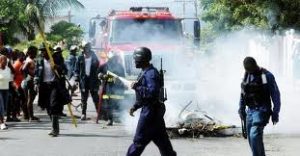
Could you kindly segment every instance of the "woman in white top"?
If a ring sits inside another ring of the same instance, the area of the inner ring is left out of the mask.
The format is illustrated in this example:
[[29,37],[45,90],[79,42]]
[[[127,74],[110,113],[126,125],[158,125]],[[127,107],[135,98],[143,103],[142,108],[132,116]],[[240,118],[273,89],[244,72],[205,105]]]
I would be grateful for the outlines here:
[[11,82],[12,77],[10,69],[7,66],[7,57],[3,55],[0,55],[0,129],[2,130],[7,129],[7,128],[4,122],[4,107],[7,103],[8,98],[9,84],[10,80]]

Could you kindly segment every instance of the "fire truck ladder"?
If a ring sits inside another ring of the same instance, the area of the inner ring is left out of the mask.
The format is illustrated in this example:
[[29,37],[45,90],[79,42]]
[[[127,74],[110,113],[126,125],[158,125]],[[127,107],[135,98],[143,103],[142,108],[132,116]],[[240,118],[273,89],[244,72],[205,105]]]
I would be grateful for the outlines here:
[[151,12],[161,11],[165,11],[169,12],[169,8],[167,7],[132,7],[131,6],[130,11],[136,12],[140,12],[144,11]]

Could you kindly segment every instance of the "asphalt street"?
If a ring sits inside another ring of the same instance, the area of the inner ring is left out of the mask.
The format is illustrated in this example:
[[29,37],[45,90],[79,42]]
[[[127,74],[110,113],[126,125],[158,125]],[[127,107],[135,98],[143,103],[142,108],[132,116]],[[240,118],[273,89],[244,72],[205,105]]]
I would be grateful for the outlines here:
[[[92,119],[85,121],[78,121],[78,128],[75,128],[71,123],[70,117],[65,117],[60,120],[61,135],[56,138],[49,137],[48,134],[51,129],[50,121],[45,112],[39,111],[37,107],[36,110],[38,111],[37,116],[41,118],[41,122],[33,122],[29,123],[24,121],[19,123],[8,123],[9,129],[4,131],[0,131],[0,155],[3,156],[97,156],[125,156],[128,148],[132,142],[133,135],[127,131],[124,125],[120,124],[110,127],[105,126],[105,122],[101,121],[99,124],[95,124],[95,118],[96,114],[91,103],[90,102],[88,116]],[[227,137],[225,138],[179,138],[171,140],[173,145],[179,156],[250,156],[251,154],[246,140],[236,137]],[[300,151],[299,145],[300,135],[267,135],[265,139],[267,155],[272,156],[297,156]],[[144,151],[143,156],[158,156],[160,155],[158,150],[152,142]],[[80,116],[79,112],[74,111],[76,115]],[[79,103],[79,101],[75,99],[74,103]]]

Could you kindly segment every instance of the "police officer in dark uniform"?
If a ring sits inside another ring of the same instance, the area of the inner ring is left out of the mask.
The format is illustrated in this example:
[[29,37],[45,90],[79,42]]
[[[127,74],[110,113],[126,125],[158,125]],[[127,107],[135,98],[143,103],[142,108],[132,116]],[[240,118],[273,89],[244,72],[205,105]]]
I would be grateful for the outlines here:
[[48,54],[44,45],[43,48],[40,48],[41,54],[41,56],[37,63],[37,68],[36,74],[34,79],[35,85],[39,93],[38,104],[42,109],[46,109],[49,116],[50,116],[52,123],[52,131],[48,134],[51,136],[55,137],[59,135],[59,116],[61,113],[61,109],[64,104],[60,99],[60,96],[62,88],[64,87],[61,82],[61,78],[63,77],[64,73],[64,63],[57,57],[55,57],[55,53],[53,58],[55,63],[56,64],[52,65]]
[[[265,151],[263,141],[263,131],[268,122],[271,116],[274,126],[279,120],[279,115],[281,103],[280,98],[280,92],[277,85],[273,74],[265,69],[258,66],[254,58],[250,57],[246,57],[244,60],[244,67],[246,71],[242,84],[242,90],[239,108],[239,113],[241,118],[246,121],[247,136],[252,152],[253,156],[265,156]],[[273,103],[273,110],[272,107],[271,100]],[[247,111],[245,110],[247,106]]]
[[136,101],[134,105],[130,110],[130,115],[132,115],[137,109],[142,108],[135,135],[132,145],[128,148],[127,156],[137,156],[141,155],[146,146],[152,141],[157,145],[162,156],[175,156],[176,152],[174,151],[166,131],[165,122],[163,117],[165,112],[165,106],[159,99],[160,89],[161,85],[160,82],[160,78],[158,70],[149,63],[152,57],[150,49],[143,47],[135,49],[133,56],[135,61],[136,68],[140,68],[143,70],[139,76],[137,81],[132,84],[132,89],[134,89],[136,93]]
[[106,93],[102,95],[103,105],[102,107],[104,118],[108,120],[107,126],[112,126],[113,124],[113,113],[115,109],[117,112],[124,98],[125,85],[118,79],[108,74],[107,75],[107,71],[113,72],[115,74],[121,77],[125,77],[125,72],[124,68],[121,63],[121,57],[117,54],[116,54],[110,58],[107,63],[103,64],[100,68],[99,78],[102,80],[102,85],[105,85],[104,92]]

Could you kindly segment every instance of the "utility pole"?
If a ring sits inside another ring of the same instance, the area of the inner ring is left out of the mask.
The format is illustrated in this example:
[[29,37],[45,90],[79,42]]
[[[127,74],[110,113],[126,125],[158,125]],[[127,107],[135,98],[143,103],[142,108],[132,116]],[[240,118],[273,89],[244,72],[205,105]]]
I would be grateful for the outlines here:
[[[182,13],[182,18],[187,18],[186,15],[186,5],[190,3],[193,3],[194,4],[195,14],[194,13],[195,18],[198,18],[198,5],[197,1],[199,0],[175,0],[174,2],[178,3],[182,3],[182,10],[183,8]],[[186,23],[183,22],[182,25],[184,31],[186,27]]]
[[186,5],[189,3],[193,3],[194,4],[195,14],[196,19],[198,16],[198,5],[197,1],[199,0],[176,0],[173,2],[182,3],[183,13],[182,12],[183,19],[186,15]]
[[196,0],[194,1],[195,13],[195,17],[198,18],[198,0]]
[[68,22],[71,23],[72,13],[71,15],[71,10],[69,10],[68,13]]

